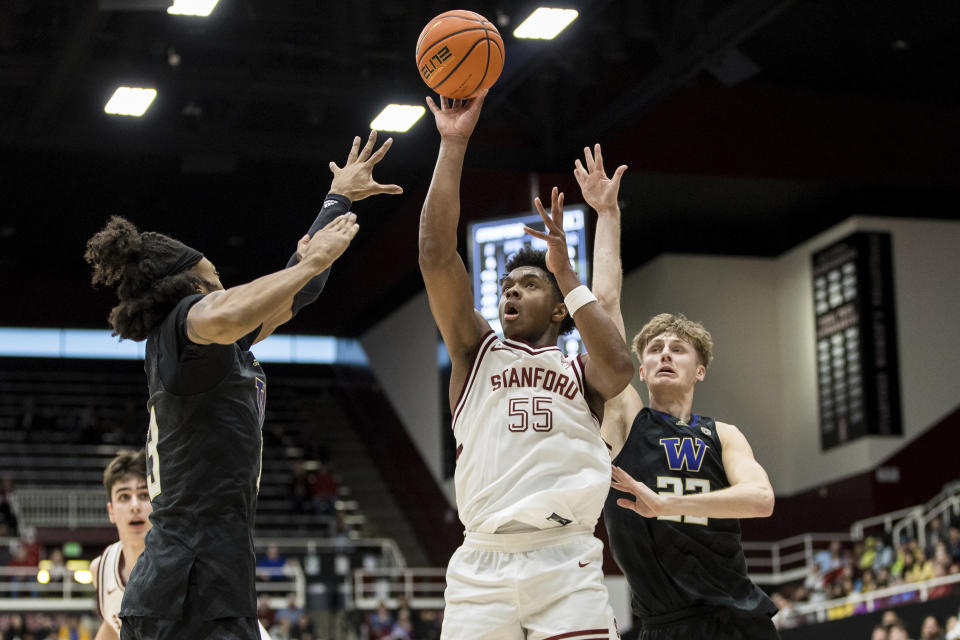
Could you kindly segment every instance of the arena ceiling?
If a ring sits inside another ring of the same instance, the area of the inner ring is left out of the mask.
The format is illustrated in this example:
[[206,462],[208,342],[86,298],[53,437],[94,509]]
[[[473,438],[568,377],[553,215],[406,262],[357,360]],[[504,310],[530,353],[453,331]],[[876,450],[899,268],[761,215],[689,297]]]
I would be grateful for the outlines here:
[[[579,9],[580,17],[554,41],[518,41],[510,32],[537,4],[486,0],[466,4],[415,0],[223,0],[208,19],[169,16],[163,0],[8,0],[0,3],[0,144],[3,177],[0,264],[4,271],[0,325],[101,327],[112,297],[89,289],[82,244],[113,213],[124,214],[143,228],[168,232],[208,253],[229,287],[280,267],[311,220],[329,184],[328,160],[342,161],[353,135],[364,135],[370,121],[387,101],[421,104],[427,92],[413,65],[415,39],[428,19],[449,8],[473,8],[501,26],[508,64],[487,102],[468,154],[462,206],[465,220],[530,210],[530,194],[558,184],[577,201],[571,166],[585,143],[602,142],[609,163],[631,165],[623,184],[625,269],[632,269],[664,251],[773,256],[853,214],[960,218],[960,84],[956,80],[960,4],[953,0],[609,0],[551,3]],[[432,121],[426,116],[408,132],[394,135],[395,145],[376,173],[382,181],[403,184],[406,194],[357,203],[362,230],[329,282],[322,309],[303,314],[293,331],[357,336],[422,288],[415,257],[418,216],[439,143]],[[102,107],[117,84],[155,85],[159,97],[143,119],[105,116]]]

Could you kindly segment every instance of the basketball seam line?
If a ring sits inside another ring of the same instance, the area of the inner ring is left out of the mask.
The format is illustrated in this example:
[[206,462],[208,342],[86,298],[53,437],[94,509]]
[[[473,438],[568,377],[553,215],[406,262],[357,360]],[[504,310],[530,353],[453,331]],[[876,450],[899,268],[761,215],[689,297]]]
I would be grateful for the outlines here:
[[[472,52],[481,42],[490,40],[490,38],[484,38],[476,41],[454,68],[450,70],[446,76],[439,82],[431,87],[431,89],[436,91],[438,87],[447,81],[453,74],[468,58]],[[487,64],[489,64],[489,54],[488,56]]]
[[[485,22],[489,22],[485,19],[477,18],[473,17],[461,16],[448,16],[451,18],[455,18],[469,21],[473,21],[477,22],[481,24],[481,27]],[[421,34],[417,41],[416,50],[419,51],[421,43],[423,39],[426,34]],[[473,12],[469,12],[475,15],[480,15]]]
[[487,43],[487,56],[484,71],[479,82],[471,93],[471,95],[477,91],[482,85],[489,70],[490,54],[490,44],[491,40],[488,36],[486,39]]
[[[419,67],[423,59],[432,48],[447,38],[467,32],[481,30],[488,32],[488,29],[482,26],[478,27],[472,27],[445,34],[437,40],[422,48],[424,52],[417,60],[417,66]],[[421,48],[418,44],[417,51],[421,50]]]

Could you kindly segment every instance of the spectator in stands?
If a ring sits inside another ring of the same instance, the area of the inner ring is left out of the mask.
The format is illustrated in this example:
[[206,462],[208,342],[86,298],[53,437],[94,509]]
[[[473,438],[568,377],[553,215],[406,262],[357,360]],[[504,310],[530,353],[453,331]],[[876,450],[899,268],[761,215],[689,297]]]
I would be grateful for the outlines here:
[[921,631],[920,640],[944,640],[944,634],[937,619],[933,616],[927,616],[923,621]]
[[369,615],[367,619],[368,638],[371,640],[378,640],[389,637],[394,625],[394,620],[384,602],[380,602],[376,610]]
[[896,624],[903,624],[899,617],[896,611],[892,609],[888,609],[882,614],[881,624],[889,631],[890,628]]
[[67,569],[63,552],[60,548],[55,548],[51,551],[49,559],[51,564],[48,570],[50,582],[56,582],[61,583],[66,579],[72,577],[71,572]]
[[893,563],[895,559],[895,549],[891,541],[889,534],[879,541],[875,560],[873,568],[876,573],[882,569],[888,569]]
[[860,593],[868,593],[876,590],[877,588],[872,570],[864,570],[861,580],[861,584]]
[[908,582],[919,582],[928,580],[933,578],[935,574],[932,560],[928,559],[925,549],[917,549],[915,556],[915,562],[913,568],[913,577],[908,573],[906,578]]
[[291,640],[313,640],[314,636],[314,626],[312,621],[304,611],[297,619],[296,622],[291,631],[290,636]]
[[292,630],[300,618],[305,613],[303,609],[297,606],[295,593],[290,593],[287,598],[287,606],[283,609],[278,610],[275,614],[275,618],[279,623],[285,621],[289,623],[289,628]]
[[17,613],[10,614],[9,623],[3,636],[4,640],[11,639],[9,640],[21,639],[25,637],[27,633],[26,626],[22,616]]
[[945,640],[956,640],[960,639],[960,622],[957,615],[949,617],[945,625],[945,632],[946,630]]
[[415,625],[418,618],[417,612],[410,607],[407,598],[402,595],[397,598],[397,606],[391,613],[395,620],[399,620],[401,616],[405,615],[410,618],[411,624]]
[[269,630],[272,640],[291,640],[292,628],[292,622],[287,617],[282,619],[278,619],[275,623]]
[[397,617],[393,627],[389,636],[389,640],[414,640],[413,631],[413,624],[410,615],[410,609],[402,609]]
[[864,571],[872,568],[877,556],[877,539],[869,535],[864,541],[863,550],[858,559],[858,565],[859,569]]
[[888,640],[888,632],[886,627],[881,624],[878,624],[873,628],[871,636],[871,640]]
[[954,561],[960,561],[960,527],[956,526],[950,526],[948,533],[948,541],[947,539],[948,550],[951,556]]
[[[944,597],[950,595],[953,588],[953,584],[941,584],[930,589],[928,593],[928,598],[931,599]],[[938,563],[934,565],[934,578],[941,578],[947,576],[947,568],[942,564]]]
[[890,567],[890,570],[892,578],[899,579],[904,577],[906,560],[907,555],[909,555],[905,543],[897,544],[895,558]]
[[264,580],[273,581],[280,581],[284,580],[286,576],[287,558],[281,555],[276,544],[271,543],[267,547],[266,554],[257,560],[256,570],[257,576]]
[[[35,583],[35,576],[39,561],[38,552],[34,553],[33,549],[30,544],[24,540],[20,540],[15,546],[13,557],[8,565],[10,568],[29,569],[30,573],[24,572],[25,575],[16,575],[10,577],[11,582],[20,583]],[[19,596],[19,589],[12,589],[9,596],[15,598]],[[36,589],[32,589],[33,596],[37,595]]]
[[938,516],[934,518],[927,524],[926,531],[926,544],[925,551],[928,557],[933,557],[937,544],[948,540],[948,532],[944,525],[942,518]]
[[292,510],[296,513],[309,513],[312,509],[312,499],[310,495],[310,489],[308,475],[305,462],[299,458],[294,463],[289,492]]
[[442,616],[441,613],[435,610],[424,610],[419,612],[418,620],[414,625],[414,637],[418,640],[439,640],[440,636]]
[[334,513],[334,508],[338,492],[338,484],[336,479],[323,462],[318,462],[318,468],[307,476],[315,512],[324,515],[330,515]]
[[898,622],[890,627],[888,631],[888,640],[910,640],[910,637],[904,625]]

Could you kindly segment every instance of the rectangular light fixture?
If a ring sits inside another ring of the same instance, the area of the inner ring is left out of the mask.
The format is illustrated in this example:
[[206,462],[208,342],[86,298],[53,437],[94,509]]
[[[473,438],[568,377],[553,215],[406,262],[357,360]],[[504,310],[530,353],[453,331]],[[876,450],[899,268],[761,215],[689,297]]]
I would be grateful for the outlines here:
[[370,124],[370,128],[380,131],[386,131],[405,132],[417,121],[425,114],[425,108],[420,106],[393,104],[388,104],[374,119]]
[[513,31],[513,35],[518,38],[535,39],[552,39],[556,36],[574,20],[578,17],[578,11],[573,9],[564,9],[539,7]]
[[172,5],[167,8],[167,13],[173,15],[180,15],[204,17],[209,16],[220,0],[173,0]]
[[139,88],[122,86],[117,88],[110,99],[104,107],[104,111],[109,114],[139,117],[143,115],[157,95],[157,90],[150,88]]

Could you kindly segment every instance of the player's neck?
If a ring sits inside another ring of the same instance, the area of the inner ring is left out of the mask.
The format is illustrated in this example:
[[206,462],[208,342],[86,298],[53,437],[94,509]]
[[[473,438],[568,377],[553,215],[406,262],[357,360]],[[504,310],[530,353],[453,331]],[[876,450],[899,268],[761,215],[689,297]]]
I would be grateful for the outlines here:
[[692,391],[681,396],[674,396],[673,394],[662,396],[656,396],[651,389],[650,396],[650,409],[676,417],[687,423],[691,422],[692,416],[692,409],[693,395]]
[[505,336],[506,339],[511,339],[527,343],[534,348],[538,348],[552,346],[557,346],[559,336],[553,331],[549,330],[540,336],[523,336],[521,335]]
[[123,561],[121,573],[125,581],[129,578],[130,572],[138,559],[143,552],[145,547],[144,538],[137,539],[139,540],[125,541],[121,541]]

